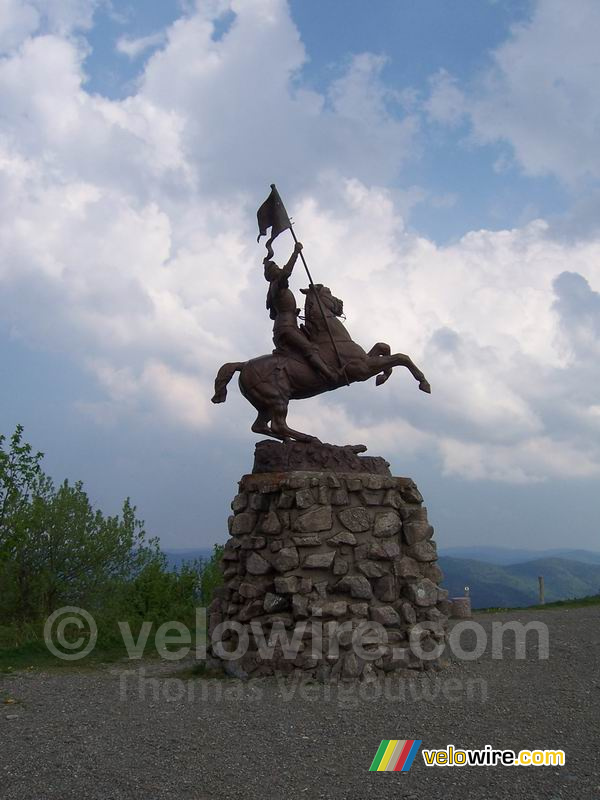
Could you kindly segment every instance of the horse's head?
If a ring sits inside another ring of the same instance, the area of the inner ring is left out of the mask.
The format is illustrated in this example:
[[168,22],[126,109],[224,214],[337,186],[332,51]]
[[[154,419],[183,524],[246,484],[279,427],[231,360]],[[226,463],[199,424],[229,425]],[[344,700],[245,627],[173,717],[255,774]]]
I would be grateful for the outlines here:
[[307,322],[313,319],[320,318],[321,314],[317,300],[315,296],[317,292],[324,311],[327,316],[339,317],[343,315],[343,301],[332,294],[330,288],[320,284],[315,284],[311,287],[300,290],[302,294],[306,295],[305,310],[305,314]]

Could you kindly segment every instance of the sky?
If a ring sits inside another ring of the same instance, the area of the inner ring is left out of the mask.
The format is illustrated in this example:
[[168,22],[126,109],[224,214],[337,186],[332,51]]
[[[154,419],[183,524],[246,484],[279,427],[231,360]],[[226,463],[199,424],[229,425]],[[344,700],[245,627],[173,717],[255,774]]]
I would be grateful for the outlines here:
[[[600,408],[600,67],[600,6],[593,0],[464,0],[460,3],[399,0],[162,0],[0,0],[0,354],[5,377],[0,390],[0,431],[9,435],[19,422],[55,480],[82,479],[93,503],[113,514],[130,495],[147,527],[168,549],[206,547],[226,539],[228,507],[241,475],[252,469],[254,411],[233,384],[225,406],[209,403],[218,366],[271,351],[271,326],[264,307],[263,245],[256,243],[256,210],[275,181],[288,207],[314,277],[344,300],[348,330],[366,350],[379,340],[412,357],[433,385],[431,397],[420,392],[407,370],[397,370],[382,388],[372,381],[290,405],[289,424],[335,444],[361,443],[390,462],[393,474],[411,476],[422,490],[439,547],[474,545],[599,548]],[[276,241],[276,259],[286,261],[293,245],[289,232]],[[293,289],[307,283],[296,271]]]

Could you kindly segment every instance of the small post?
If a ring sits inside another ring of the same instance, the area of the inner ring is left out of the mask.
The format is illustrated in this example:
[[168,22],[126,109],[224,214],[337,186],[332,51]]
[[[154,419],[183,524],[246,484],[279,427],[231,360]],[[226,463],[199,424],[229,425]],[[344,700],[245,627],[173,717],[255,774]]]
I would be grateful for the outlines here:
[[539,604],[544,606],[545,602],[544,581],[544,577],[542,576],[538,576],[539,590]]

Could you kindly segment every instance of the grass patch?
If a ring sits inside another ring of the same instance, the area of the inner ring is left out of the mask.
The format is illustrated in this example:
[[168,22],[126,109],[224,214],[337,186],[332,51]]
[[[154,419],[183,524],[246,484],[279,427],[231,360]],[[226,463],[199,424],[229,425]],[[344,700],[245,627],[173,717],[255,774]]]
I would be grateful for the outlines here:
[[[78,660],[61,659],[49,650],[40,632],[29,628],[24,632],[16,627],[4,627],[0,629],[0,675],[29,670],[39,670],[92,669],[102,665],[128,661],[130,657],[124,640],[119,632],[99,638],[92,652]],[[155,638],[158,626],[154,623],[146,641],[141,657],[145,660],[159,660],[162,654],[157,649]],[[191,637],[190,652],[206,642],[206,631],[202,629],[195,630],[190,620],[188,627]],[[171,652],[176,652],[182,647],[189,647],[178,643],[167,643],[165,649]],[[139,630],[132,624],[134,643],[139,639]],[[79,637],[79,632],[75,630],[75,637]]]
[[113,663],[123,659],[127,654],[124,646],[107,649],[95,649],[92,653],[78,661],[67,661],[58,658],[49,651],[43,641],[33,641],[16,648],[5,648],[0,650],[0,674],[10,674],[14,672],[37,670],[72,669],[92,668],[107,663]]

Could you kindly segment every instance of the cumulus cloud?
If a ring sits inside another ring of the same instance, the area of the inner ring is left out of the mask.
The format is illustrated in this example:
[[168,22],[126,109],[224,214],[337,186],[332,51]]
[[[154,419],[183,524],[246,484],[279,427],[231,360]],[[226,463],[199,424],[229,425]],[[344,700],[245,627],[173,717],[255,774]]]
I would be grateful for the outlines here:
[[598,32],[600,24],[600,6],[593,0],[566,3],[562,0],[536,0],[528,18],[514,25],[510,37],[491,53],[491,66],[468,86],[461,89],[452,77],[443,72],[434,78],[428,110],[437,120],[453,123],[463,111],[469,113],[475,139],[482,143],[504,141],[510,144],[519,165],[528,175],[554,175],[572,187],[585,179],[600,179],[600,152],[597,145],[599,133],[600,83],[595,79],[598,69]]
[[[233,0],[199,6],[166,30],[163,46],[149,57],[130,96],[118,101],[87,93],[84,86],[85,41],[69,36],[74,27],[88,24],[93,5],[63,16],[64,27],[40,27],[40,7],[29,3],[30,16],[11,12],[12,50],[0,62],[0,273],[2,314],[33,347],[50,346],[77,359],[95,378],[101,396],[86,410],[104,423],[119,414],[172,422],[199,435],[219,422],[232,438],[253,412],[210,407],[211,382],[220,363],[252,357],[271,348],[254,214],[272,179],[280,182],[316,278],[344,298],[350,332],[368,349],[378,340],[412,356],[430,378],[435,394],[424,396],[408,373],[394,375],[385,387],[355,386],[292,411],[291,422],[333,441],[359,441],[404,452],[435,452],[447,474],[523,482],[564,474],[591,475],[600,471],[600,447],[581,443],[598,424],[598,393],[571,391],[569,374],[582,362],[582,311],[593,331],[594,295],[600,288],[600,242],[565,244],[548,237],[548,224],[539,220],[510,231],[473,231],[451,246],[438,246],[405,227],[398,194],[388,188],[414,150],[420,123],[414,111],[382,82],[383,59],[370,54],[357,55],[322,94],[304,86],[301,71],[307,55],[283,0]],[[458,91],[448,76],[441,76],[428,112],[439,120],[454,121],[458,112]],[[292,246],[286,233],[277,242],[277,258],[286,259]],[[226,33],[217,35],[217,22],[227,10],[235,15]],[[557,405],[565,409],[566,428],[557,426]],[[588,289],[563,276],[567,268],[578,275]]]
[[91,26],[95,9],[99,4],[99,0],[0,0],[0,55],[18,47],[30,36],[35,33],[51,33],[68,37],[75,29],[85,29]]

